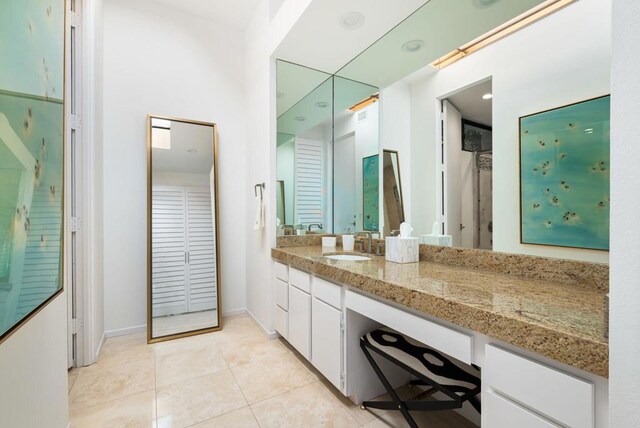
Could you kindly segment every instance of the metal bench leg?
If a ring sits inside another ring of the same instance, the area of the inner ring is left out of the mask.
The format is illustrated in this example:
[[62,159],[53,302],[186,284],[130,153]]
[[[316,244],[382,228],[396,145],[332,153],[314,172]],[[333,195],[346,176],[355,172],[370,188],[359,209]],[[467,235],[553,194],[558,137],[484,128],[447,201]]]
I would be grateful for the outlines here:
[[378,365],[373,358],[366,347],[365,342],[361,340],[360,345],[367,359],[378,377],[391,397],[393,401],[380,402],[370,401],[366,401],[361,404],[366,408],[367,407],[387,410],[394,409],[399,410],[407,421],[411,428],[419,428],[416,422],[410,414],[408,410],[382,372]]

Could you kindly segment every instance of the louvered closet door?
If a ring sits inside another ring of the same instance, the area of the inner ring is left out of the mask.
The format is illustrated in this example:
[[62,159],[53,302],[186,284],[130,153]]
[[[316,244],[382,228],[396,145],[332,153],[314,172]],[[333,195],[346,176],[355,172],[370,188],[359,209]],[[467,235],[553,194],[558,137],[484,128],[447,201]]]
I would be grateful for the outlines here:
[[212,203],[209,188],[203,187],[187,187],[187,206],[188,256],[189,265],[188,270],[189,282],[188,311],[191,312],[215,309],[217,305],[216,272],[216,251],[214,237],[214,221],[212,215]]
[[302,138],[296,138],[295,144],[295,218],[297,223],[304,224],[323,223],[323,145],[322,141]]
[[152,193],[152,278],[153,298],[152,302],[153,316],[160,316],[183,313],[187,311],[186,251],[186,225],[185,206],[186,193],[184,187],[170,186],[153,186]]

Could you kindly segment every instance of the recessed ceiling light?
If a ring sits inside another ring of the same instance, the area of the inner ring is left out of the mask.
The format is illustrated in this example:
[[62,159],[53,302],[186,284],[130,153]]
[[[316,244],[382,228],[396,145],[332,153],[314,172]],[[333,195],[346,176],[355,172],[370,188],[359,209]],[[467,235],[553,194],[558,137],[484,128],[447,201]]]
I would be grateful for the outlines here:
[[354,30],[362,27],[365,21],[365,16],[361,13],[356,11],[352,11],[346,13],[341,16],[339,22],[341,27],[347,30]]
[[493,94],[491,93],[487,93],[483,95],[482,94],[482,99],[487,100],[489,100],[493,98]]
[[195,149],[187,149],[187,152],[193,154],[197,153],[197,150]]
[[276,92],[277,99],[278,98],[283,98],[285,96],[284,92],[281,92],[280,91]]
[[298,121],[302,122],[306,120],[306,117],[302,116],[298,116],[294,118],[297,122]]
[[324,101],[320,101],[320,102],[315,103],[316,106],[320,108],[324,108],[328,107],[329,103]]
[[594,132],[594,129],[592,128],[588,128],[584,130],[586,131],[585,132],[590,134]]
[[414,39],[416,40],[411,40],[404,43],[401,48],[403,51],[412,53],[417,51],[421,49],[424,45],[424,41],[419,39]]
[[492,6],[500,0],[474,0],[473,3],[476,8],[481,8],[479,9],[487,8]]

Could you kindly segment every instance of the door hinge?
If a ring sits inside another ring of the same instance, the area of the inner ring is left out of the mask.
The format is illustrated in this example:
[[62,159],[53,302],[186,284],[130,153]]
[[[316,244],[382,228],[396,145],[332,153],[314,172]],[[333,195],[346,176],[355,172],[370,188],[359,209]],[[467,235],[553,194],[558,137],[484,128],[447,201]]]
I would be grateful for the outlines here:
[[68,11],[67,14],[67,20],[69,25],[76,28],[81,26],[82,22],[82,15],[73,11]]
[[72,232],[78,232],[82,230],[82,219],[78,217],[71,217],[70,220],[70,228]]
[[345,384],[345,377],[344,372],[341,372],[340,377],[340,382],[341,388],[343,391]]
[[73,318],[71,328],[72,326],[72,334],[76,334],[81,332],[83,329],[83,320],[79,318]]
[[82,116],[80,115],[68,114],[67,117],[68,125],[70,129],[72,129],[77,130],[82,128]]
[[345,331],[345,323],[344,318],[341,318],[340,323],[340,331],[343,332]]

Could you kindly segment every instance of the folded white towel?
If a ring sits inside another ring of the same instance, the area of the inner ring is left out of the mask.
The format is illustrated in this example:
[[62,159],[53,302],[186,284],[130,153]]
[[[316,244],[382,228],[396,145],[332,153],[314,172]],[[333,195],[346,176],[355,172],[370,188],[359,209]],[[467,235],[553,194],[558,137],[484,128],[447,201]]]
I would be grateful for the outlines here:
[[257,195],[255,199],[256,203],[256,215],[253,229],[256,231],[260,230],[265,227],[264,226],[264,206],[262,197],[258,196]]

